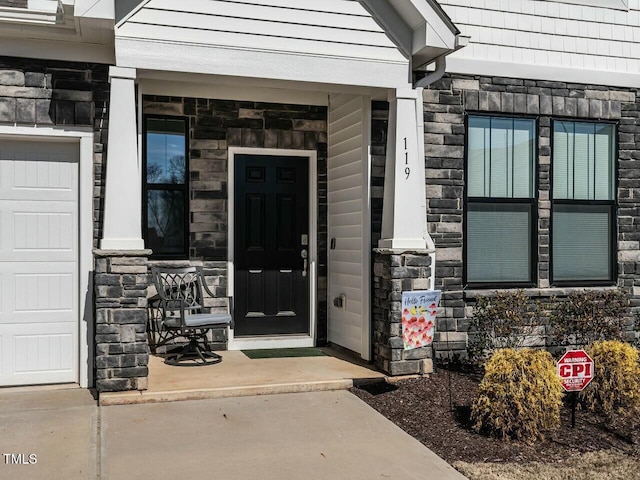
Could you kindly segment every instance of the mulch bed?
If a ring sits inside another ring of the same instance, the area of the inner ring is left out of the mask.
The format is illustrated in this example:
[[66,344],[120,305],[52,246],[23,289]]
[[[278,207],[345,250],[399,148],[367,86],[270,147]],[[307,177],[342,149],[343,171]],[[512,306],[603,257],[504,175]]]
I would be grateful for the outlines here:
[[474,462],[514,462],[518,463],[534,461],[559,462],[574,454],[603,450],[616,449],[630,455],[640,455],[640,448],[631,440],[637,440],[637,431],[625,430],[615,432],[603,427],[603,419],[584,410],[576,412],[576,427],[571,429],[571,414],[568,405],[562,409],[562,425],[560,429],[549,433],[544,441],[538,441],[531,445],[519,442],[497,440],[475,433],[470,429],[469,416],[474,394],[481,377],[477,374],[439,369],[437,373],[426,377],[399,381],[392,384],[382,383],[367,385],[351,389],[354,394],[450,463],[457,461]]

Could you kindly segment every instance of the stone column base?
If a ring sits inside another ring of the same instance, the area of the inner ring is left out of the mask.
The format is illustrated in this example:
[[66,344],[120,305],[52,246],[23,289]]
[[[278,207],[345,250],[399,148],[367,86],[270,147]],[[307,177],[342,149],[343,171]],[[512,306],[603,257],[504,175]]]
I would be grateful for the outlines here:
[[402,291],[426,290],[430,288],[431,265],[432,257],[427,253],[395,253],[391,251],[379,250],[374,253],[374,289],[373,308],[374,330],[374,362],[377,367],[391,375],[425,374],[433,372],[432,347],[428,347],[405,350],[403,345],[402,330]]
[[95,287],[96,329],[96,387],[99,392],[135,390],[147,390],[149,351],[147,332],[147,288],[149,281],[147,263],[151,250],[127,251],[116,251],[94,250],[95,264],[94,283]]

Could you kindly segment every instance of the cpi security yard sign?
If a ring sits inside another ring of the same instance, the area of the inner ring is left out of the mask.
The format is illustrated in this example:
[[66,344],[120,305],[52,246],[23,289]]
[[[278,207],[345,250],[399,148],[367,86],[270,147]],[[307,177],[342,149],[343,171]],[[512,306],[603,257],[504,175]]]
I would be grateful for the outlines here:
[[584,350],[575,350],[571,351],[567,351],[558,362],[558,374],[562,381],[563,388],[568,392],[577,392],[582,390],[589,384],[593,377],[594,365],[593,361]]

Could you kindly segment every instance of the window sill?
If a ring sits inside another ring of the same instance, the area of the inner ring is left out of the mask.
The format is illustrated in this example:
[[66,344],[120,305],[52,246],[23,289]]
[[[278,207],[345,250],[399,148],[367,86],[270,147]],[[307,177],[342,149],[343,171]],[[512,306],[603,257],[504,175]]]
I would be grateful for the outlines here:
[[560,287],[538,288],[524,288],[520,289],[516,288],[503,288],[481,289],[470,289],[464,290],[464,299],[474,299],[478,297],[495,297],[498,292],[513,292],[519,290],[523,290],[526,296],[530,297],[545,298],[556,296],[565,296],[577,292],[588,290],[595,290],[599,291],[604,290],[615,290],[619,287],[610,285],[608,286],[597,286],[575,287]]

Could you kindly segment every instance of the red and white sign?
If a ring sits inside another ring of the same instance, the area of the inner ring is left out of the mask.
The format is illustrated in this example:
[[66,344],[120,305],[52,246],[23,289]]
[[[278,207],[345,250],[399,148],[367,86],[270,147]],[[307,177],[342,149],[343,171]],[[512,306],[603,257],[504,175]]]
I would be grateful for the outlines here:
[[593,377],[594,366],[594,362],[584,350],[567,351],[557,363],[558,374],[561,379],[564,390],[569,392],[580,391],[584,389],[589,384]]

